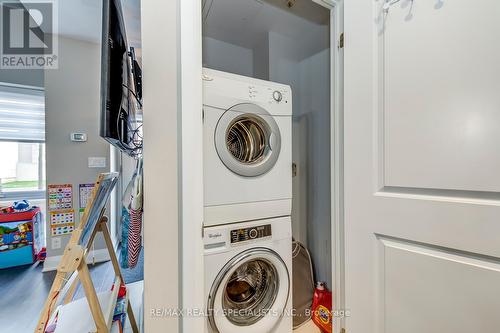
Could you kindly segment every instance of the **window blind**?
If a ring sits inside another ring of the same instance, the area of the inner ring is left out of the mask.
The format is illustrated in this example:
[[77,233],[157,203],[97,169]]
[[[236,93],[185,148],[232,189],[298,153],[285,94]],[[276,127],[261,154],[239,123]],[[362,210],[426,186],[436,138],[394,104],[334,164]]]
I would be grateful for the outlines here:
[[0,140],[9,141],[32,142],[45,142],[45,95],[44,90],[40,89],[4,84],[0,82]]

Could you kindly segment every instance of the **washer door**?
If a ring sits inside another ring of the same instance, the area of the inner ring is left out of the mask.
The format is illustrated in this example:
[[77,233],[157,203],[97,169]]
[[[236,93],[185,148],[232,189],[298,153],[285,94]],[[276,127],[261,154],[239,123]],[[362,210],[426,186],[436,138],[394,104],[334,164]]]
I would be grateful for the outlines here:
[[211,288],[208,300],[208,318],[211,329],[215,332],[226,333],[231,333],[235,332],[244,333],[256,332],[263,333],[272,331],[280,321],[287,304],[290,287],[290,281],[288,269],[283,261],[276,252],[266,248],[254,248],[243,252],[232,259],[226,264],[216,278]]
[[254,104],[245,103],[236,105],[227,110],[220,118],[215,131],[215,146],[218,154],[221,160],[228,169],[239,175],[247,177],[252,177],[261,175],[272,169],[278,159],[281,147],[281,137],[278,125],[272,116],[264,109]]

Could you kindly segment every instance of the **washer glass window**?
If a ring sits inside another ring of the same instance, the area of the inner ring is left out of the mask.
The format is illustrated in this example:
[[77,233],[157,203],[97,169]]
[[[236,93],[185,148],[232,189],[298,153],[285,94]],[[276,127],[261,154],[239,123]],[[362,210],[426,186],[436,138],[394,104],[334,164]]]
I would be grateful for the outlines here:
[[255,259],[241,264],[231,276],[225,286],[224,296],[222,300],[222,306],[229,321],[238,326],[245,326],[252,325],[265,316],[272,306],[276,298],[277,291],[279,287],[279,277],[276,269],[274,265],[265,259]]
[[290,289],[290,273],[285,263],[277,253],[267,248],[250,248],[234,257],[226,263],[215,279],[209,292],[207,305],[208,313],[208,322],[214,332],[234,332],[236,327],[242,328],[242,332],[255,332],[251,329],[258,329],[262,332],[269,332],[281,319],[288,301]]

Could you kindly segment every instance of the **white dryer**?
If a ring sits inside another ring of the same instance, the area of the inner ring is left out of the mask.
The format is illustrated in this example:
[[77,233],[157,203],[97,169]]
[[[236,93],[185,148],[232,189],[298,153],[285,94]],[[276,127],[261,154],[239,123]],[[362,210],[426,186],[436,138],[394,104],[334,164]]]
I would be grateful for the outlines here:
[[205,284],[207,319],[205,332],[214,333],[269,333],[292,333],[292,302],[291,298],[292,272],[292,245],[290,216],[272,219],[210,227],[204,229],[205,263]]
[[206,226],[227,223],[291,215],[292,183],[292,92],[289,86],[208,69],[204,69],[203,81],[204,153],[204,199],[205,213],[204,222]]

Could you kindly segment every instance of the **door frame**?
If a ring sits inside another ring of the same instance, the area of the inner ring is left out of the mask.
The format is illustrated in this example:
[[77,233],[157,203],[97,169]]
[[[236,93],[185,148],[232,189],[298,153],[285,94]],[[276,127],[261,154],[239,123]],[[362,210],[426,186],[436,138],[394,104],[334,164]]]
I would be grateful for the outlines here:
[[344,267],[345,263],[344,256],[344,145],[344,128],[343,124],[344,114],[344,20],[344,9],[343,0],[311,0],[331,10],[330,11],[330,58],[330,88],[331,92],[330,107],[330,127],[331,143],[330,147],[331,173],[331,240],[332,280],[329,284],[333,291],[333,309],[340,312],[333,317],[333,333],[342,333],[345,326],[345,319],[342,314],[345,310],[345,278]]
[[[181,260],[180,267],[182,272],[180,309],[204,311],[205,297],[203,284],[199,282],[199,277],[204,276],[203,243],[203,171],[202,66],[202,15],[201,0],[178,0],[179,6],[180,29],[178,54],[180,66],[178,70],[180,93],[180,128],[181,170],[179,170],[180,188],[180,208],[181,243],[179,248]],[[329,284],[334,290],[333,304],[335,309],[344,309],[345,300],[344,291],[344,228],[343,189],[343,49],[340,45],[340,37],[343,32],[343,0],[310,0],[330,10],[330,58],[331,120],[331,198],[332,280]],[[205,325],[204,316],[183,316],[180,325],[181,332],[203,332]],[[344,318],[334,317],[334,332],[340,333],[344,325]]]

